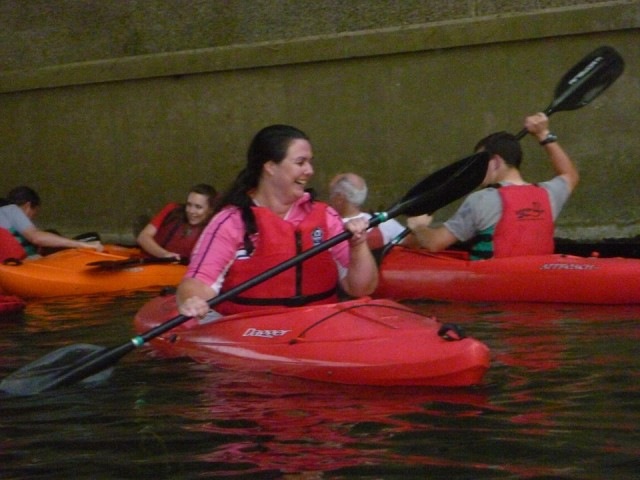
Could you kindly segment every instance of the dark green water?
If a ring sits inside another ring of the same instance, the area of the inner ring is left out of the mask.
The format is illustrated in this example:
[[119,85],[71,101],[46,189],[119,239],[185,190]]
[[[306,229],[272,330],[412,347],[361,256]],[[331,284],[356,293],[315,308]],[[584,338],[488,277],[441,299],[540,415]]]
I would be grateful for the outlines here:
[[[423,304],[413,306],[424,313],[461,324],[469,334],[485,342],[492,350],[492,365],[481,387],[472,389],[367,388],[331,385],[266,375],[223,371],[184,360],[154,358],[148,351],[133,352],[122,359],[108,381],[93,389],[73,387],[31,397],[0,397],[0,479],[198,479],[202,478],[301,479],[637,479],[640,471],[640,307],[609,307],[554,305],[469,305]],[[58,348],[73,343],[90,343],[109,346],[122,344],[133,335],[132,318],[151,293],[32,302],[22,317],[1,320],[0,377]]]

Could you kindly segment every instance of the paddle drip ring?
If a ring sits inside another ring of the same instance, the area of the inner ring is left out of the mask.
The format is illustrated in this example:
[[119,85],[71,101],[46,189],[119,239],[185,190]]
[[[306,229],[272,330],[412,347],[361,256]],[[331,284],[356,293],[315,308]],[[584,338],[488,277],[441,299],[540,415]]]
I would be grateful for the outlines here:
[[451,323],[446,323],[441,326],[438,331],[438,335],[444,339],[448,341],[456,341],[461,340],[466,337],[466,335],[461,327],[455,324]]

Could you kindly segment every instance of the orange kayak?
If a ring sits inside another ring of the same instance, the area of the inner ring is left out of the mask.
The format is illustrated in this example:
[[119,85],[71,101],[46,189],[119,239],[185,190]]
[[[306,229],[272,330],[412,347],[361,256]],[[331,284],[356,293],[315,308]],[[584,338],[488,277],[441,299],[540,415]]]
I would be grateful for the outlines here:
[[115,245],[106,245],[104,252],[98,252],[91,249],[66,249],[38,259],[0,265],[0,291],[6,294],[16,295],[24,299],[101,293],[144,289],[157,286],[176,286],[182,278],[188,267],[177,264],[137,264],[113,268],[109,268],[87,265],[93,262],[121,262],[131,258],[140,256],[140,249],[123,247]]
[[[261,372],[333,383],[378,386],[423,386],[456,387],[480,384],[489,366],[490,352],[486,345],[475,339],[454,333],[434,318],[421,315],[407,307],[390,300],[374,300],[366,298],[332,304],[290,308],[280,307],[222,317],[202,325],[193,319],[151,340],[149,345],[166,356],[174,357],[187,356],[197,361],[232,370]],[[135,318],[135,328],[139,335],[177,316],[175,296],[169,295],[154,298],[139,310]]]
[[422,249],[412,249],[396,246],[383,259],[380,270],[380,282],[374,295],[397,300],[420,299],[473,302],[537,302],[560,303],[615,304],[640,304],[640,259],[588,257],[559,254],[537,255],[470,261],[466,252],[454,251],[432,253]]

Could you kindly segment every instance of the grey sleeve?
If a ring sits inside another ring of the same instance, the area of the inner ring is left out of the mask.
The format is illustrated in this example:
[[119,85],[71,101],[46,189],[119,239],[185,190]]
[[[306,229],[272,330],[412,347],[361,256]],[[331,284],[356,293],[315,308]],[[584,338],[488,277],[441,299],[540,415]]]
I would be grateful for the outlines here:
[[485,188],[469,195],[454,215],[443,224],[459,241],[466,241],[471,239],[479,232],[495,224],[499,219],[502,212],[502,208],[499,196],[495,188]]
[[1,226],[7,229],[12,229],[21,234],[24,230],[35,227],[31,221],[17,205],[9,205],[2,208],[2,212],[0,214],[0,226]]
[[570,194],[566,181],[560,176],[556,176],[551,180],[538,184],[548,191],[552,210],[553,219],[555,220],[558,216],[568,199]]

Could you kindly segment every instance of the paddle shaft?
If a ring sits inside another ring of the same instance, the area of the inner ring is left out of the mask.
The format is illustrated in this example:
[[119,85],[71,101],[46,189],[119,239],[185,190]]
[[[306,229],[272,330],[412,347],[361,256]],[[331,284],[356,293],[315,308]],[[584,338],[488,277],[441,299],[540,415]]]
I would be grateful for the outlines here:
[[[545,115],[550,116],[557,111],[556,108],[556,102],[552,102],[543,112]],[[525,137],[528,132],[527,128],[525,127],[519,132],[515,136],[516,140],[520,140]]]

